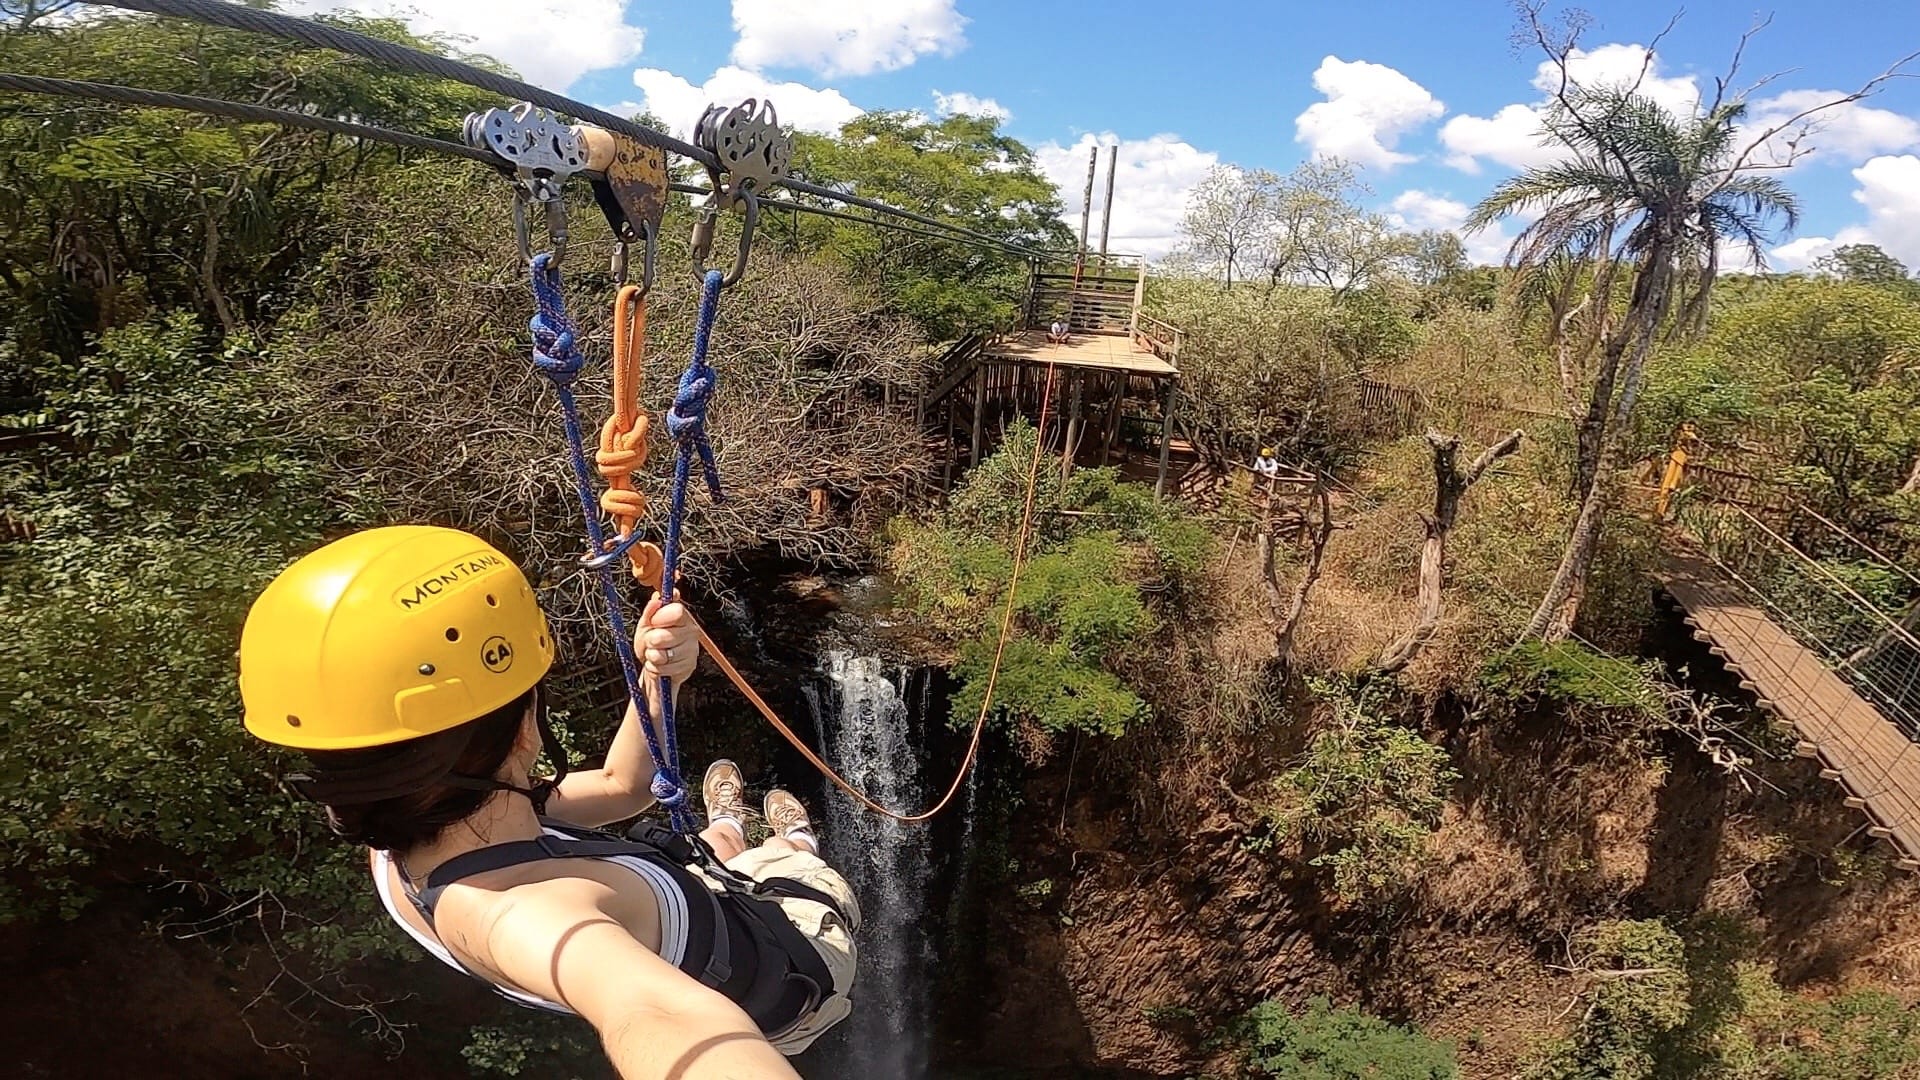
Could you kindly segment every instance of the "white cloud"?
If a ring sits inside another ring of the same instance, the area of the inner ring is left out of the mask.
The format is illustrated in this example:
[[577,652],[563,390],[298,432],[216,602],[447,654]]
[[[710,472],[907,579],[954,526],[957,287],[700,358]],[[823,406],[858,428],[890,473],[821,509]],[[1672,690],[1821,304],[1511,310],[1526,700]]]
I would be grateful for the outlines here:
[[415,32],[451,37],[459,47],[491,56],[510,65],[529,82],[563,91],[584,73],[629,63],[642,53],[644,30],[624,22],[625,0],[536,0],[531,4],[493,0],[288,0],[281,9],[296,15],[351,11],[371,16],[403,19]]
[[640,106],[666,122],[677,137],[690,138],[692,128],[709,104],[736,104],[748,97],[774,100],[780,122],[808,132],[832,133],[864,111],[834,88],[817,89],[797,82],[776,82],[759,73],[732,66],[719,68],[703,85],[696,86],[680,76],[660,69],[642,68],[633,72],[633,83],[644,93]]
[[948,94],[935,89],[932,93],[938,115],[945,116],[960,114],[985,117],[1004,122],[1012,118],[1011,110],[989,97],[979,97],[961,90]]
[[1910,266],[1920,265],[1920,156],[1906,155],[1873,157],[1851,173],[1860,185],[1852,197],[1868,209],[1868,220],[1864,227],[1842,231],[1836,238],[1837,243],[1872,242]]
[[1399,137],[1443,115],[1445,106],[1427,90],[1394,68],[1364,61],[1347,62],[1330,55],[1325,57],[1313,75],[1313,84],[1328,100],[1311,105],[1296,118],[1296,141],[1309,145],[1316,156],[1340,158],[1367,167],[1383,170],[1415,159],[1393,149]]
[[1548,164],[1563,155],[1563,151],[1550,144],[1544,136],[1541,111],[1532,106],[1511,103],[1487,118],[1462,114],[1450,118],[1440,131],[1441,143],[1451,151],[1447,163],[1472,174],[1480,171],[1480,157],[1517,170]]
[[[1881,155],[1920,148],[1920,119],[1857,102],[1852,102],[1820,111],[1803,125],[1806,132],[1799,145],[1803,161],[1821,159],[1832,161],[1859,162]],[[1762,130],[1785,122],[1802,112],[1848,96],[1844,91],[1807,89],[1792,90],[1754,102],[1743,130],[1756,137]],[[1761,152],[1758,160],[1782,163],[1793,149],[1787,144],[1791,131],[1776,136]]]
[[[1770,249],[1768,259],[1770,269],[1778,271],[1793,271],[1807,268],[1817,259],[1829,253],[1838,245],[1838,241],[1829,237],[1802,237]],[[1722,247],[1721,260],[1724,267],[1746,262],[1746,253]]]
[[[1589,50],[1574,50],[1568,58],[1568,75],[1575,84],[1589,88],[1637,86],[1637,91],[1671,111],[1683,113],[1697,110],[1700,99],[1700,89],[1694,76],[1666,77],[1659,74],[1659,56],[1651,56],[1644,45],[1611,43]],[[1533,86],[1549,96],[1558,88],[1560,76],[1553,62],[1543,61],[1537,66]]]
[[826,77],[865,75],[904,68],[926,54],[952,55],[965,45],[964,28],[968,20],[955,10],[954,0],[837,0],[831,3],[811,3],[798,0],[732,0],[733,27],[739,35],[731,53],[734,63],[750,69],[784,66],[803,67]]
[[1500,222],[1470,235],[1463,228],[1471,208],[1462,202],[1416,189],[1406,191],[1395,197],[1389,205],[1388,219],[1397,227],[1407,231],[1437,230],[1453,232],[1461,238],[1470,261],[1484,266],[1502,263],[1513,240]]
[[[1141,255],[1153,260],[1164,258],[1176,246],[1189,193],[1219,161],[1218,154],[1198,149],[1173,134],[1159,134],[1147,139],[1121,139],[1113,133],[1083,135],[1068,147],[1051,141],[1035,148],[1037,165],[1061,190],[1068,223],[1077,229],[1090,147],[1100,145],[1100,169],[1106,169],[1107,146],[1119,145],[1110,249],[1116,252]],[[1096,183],[1088,246],[1097,250],[1105,183],[1104,171]]]
[[1878,155],[1851,171],[1859,185],[1852,198],[1867,209],[1867,222],[1843,227],[1831,236],[1804,236],[1769,250],[1769,268],[1778,271],[1803,270],[1838,247],[1854,244],[1874,244],[1910,266],[1920,265],[1920,155]]
[[[1548,164],[1565,156],[1565,151],[1544,138],[1545,110],[1559,84],[1560,74],[1555,64],[1544,60],[1537,67],[1531,84],[1544,95],[1538,102],[1506,105],[1489,117],[1458,115],[1448,120],[1439,133],[1441,142],[1449,150],[1448,163],[1464,171],[1478,173],[1483,158],[1517,171]],[[1568,75],[1577,85],[1590,87],[1638,85],[1638,91],[1672,111],[1685,114],[1698,108],[1701,93],[1694,76],[1666,77],[1659,73],[1658,55],[1651,56],[1643,45],[1612,43],[1589,50],[1576,50],[1569,56]]]

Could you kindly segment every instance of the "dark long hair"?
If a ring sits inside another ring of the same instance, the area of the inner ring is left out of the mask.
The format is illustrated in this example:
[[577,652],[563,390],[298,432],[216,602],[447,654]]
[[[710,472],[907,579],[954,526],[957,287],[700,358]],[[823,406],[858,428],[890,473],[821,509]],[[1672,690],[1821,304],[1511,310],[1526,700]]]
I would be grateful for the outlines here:
[[315,788],[325,790],[328,776],[377,775],[382,771],[407,772],[409,762],[431,759],[451,760],[451,769],[441,769],[434,780],[421,787],[373,800],[332,801],[318,794],[334,831],[344,839],[381,850],[403,853],[437,839],[446,829],[477,812],[494,791],[446,783],[447,776],[484,780],[495,778],[511,756],[539,689],[538,685],[507,704],[463,725],[406,742],[367,749],[308,752]]

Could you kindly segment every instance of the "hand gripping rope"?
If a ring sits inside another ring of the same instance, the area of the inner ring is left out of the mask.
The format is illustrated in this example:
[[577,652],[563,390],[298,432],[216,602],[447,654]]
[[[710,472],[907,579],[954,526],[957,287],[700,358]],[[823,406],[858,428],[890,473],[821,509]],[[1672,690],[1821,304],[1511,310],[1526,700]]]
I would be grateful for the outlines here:
[[[649,790],[668,812],[671,826],[678,832],[693,832],[696,822],[679,766],[670,695],[663,679],[661,730],[655,731],[640,680],[640,672],[611,566],[619,556],[637,548],[639,534],[631,525],[645,505],[617,494],[611,482],[625,464],[627,477],[644,459],[644,448],[636,452],[627,436],[644,429],[634,410],[628,410],[626,430],[621,432],[622,415],[618,407],[603,434],[603,449],[611,438],[610,508],[621,525],[622,538],[609,545],[603,529],[588,470],[578,405],[571,388],[585,361],[576,344],[577,329],[566,310],[559,272],[553,264],[553,252],[544,252],[531,259],[531,282],[538,310],[531,321],[534,366],[552,384],[561,407],[569,455],[591,554],[586,561],[599,578],[616,652],[630,699],[639,716],[655,774]],[[637,378],[637,353],[628,353],[634,362],[630,374]],[[635,556],[636,572],[643,556]],[[669,544],[675,546],[670,525]]]

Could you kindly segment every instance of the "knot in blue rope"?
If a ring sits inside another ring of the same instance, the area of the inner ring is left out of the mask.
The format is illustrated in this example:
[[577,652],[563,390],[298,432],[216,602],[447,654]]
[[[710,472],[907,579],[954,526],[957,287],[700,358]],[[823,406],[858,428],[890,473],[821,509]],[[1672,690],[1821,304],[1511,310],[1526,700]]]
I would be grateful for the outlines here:
[[672,814],[686,810],[690,803],[690,794],[677,769],[670,766],[656,766],[656,772],[650,784],[650,791],[658,803]]
[[584,355],[575,347],[577,328],[567,312],[558,269],[551,266],[552,253],[541,253],[533,258],[531,265],[532,284],[538,310],[530,321],[533,340],[533,361],[542,374],[557,387],[569,387],[584,367]]
[[[721,271],[711,270],[705,274],[690,363],[680,378],[674,400],[666,418],[668,433],[680,444],[675,480],[683,489],[691,455],[699,458],[709,492],[716,501],[724,499],[716,461],[706,430],[707,414],[717,386],[718,372],[706,361],[712,330],[717,318],[717,306],[724,279]],[[681,507],[676,506],[669,523],[669,531],[677,531]]]

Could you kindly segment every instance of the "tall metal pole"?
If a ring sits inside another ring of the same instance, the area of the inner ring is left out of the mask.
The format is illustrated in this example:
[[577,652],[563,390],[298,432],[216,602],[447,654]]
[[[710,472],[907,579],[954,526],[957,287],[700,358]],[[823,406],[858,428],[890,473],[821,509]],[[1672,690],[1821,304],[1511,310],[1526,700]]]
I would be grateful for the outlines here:
[[1117,155],[1119,147],[1116,142],[1110,149],[1107,181],[1099,250],[1100,272],[1104,276],[1106,272],[1109,236],[1117,167]]

